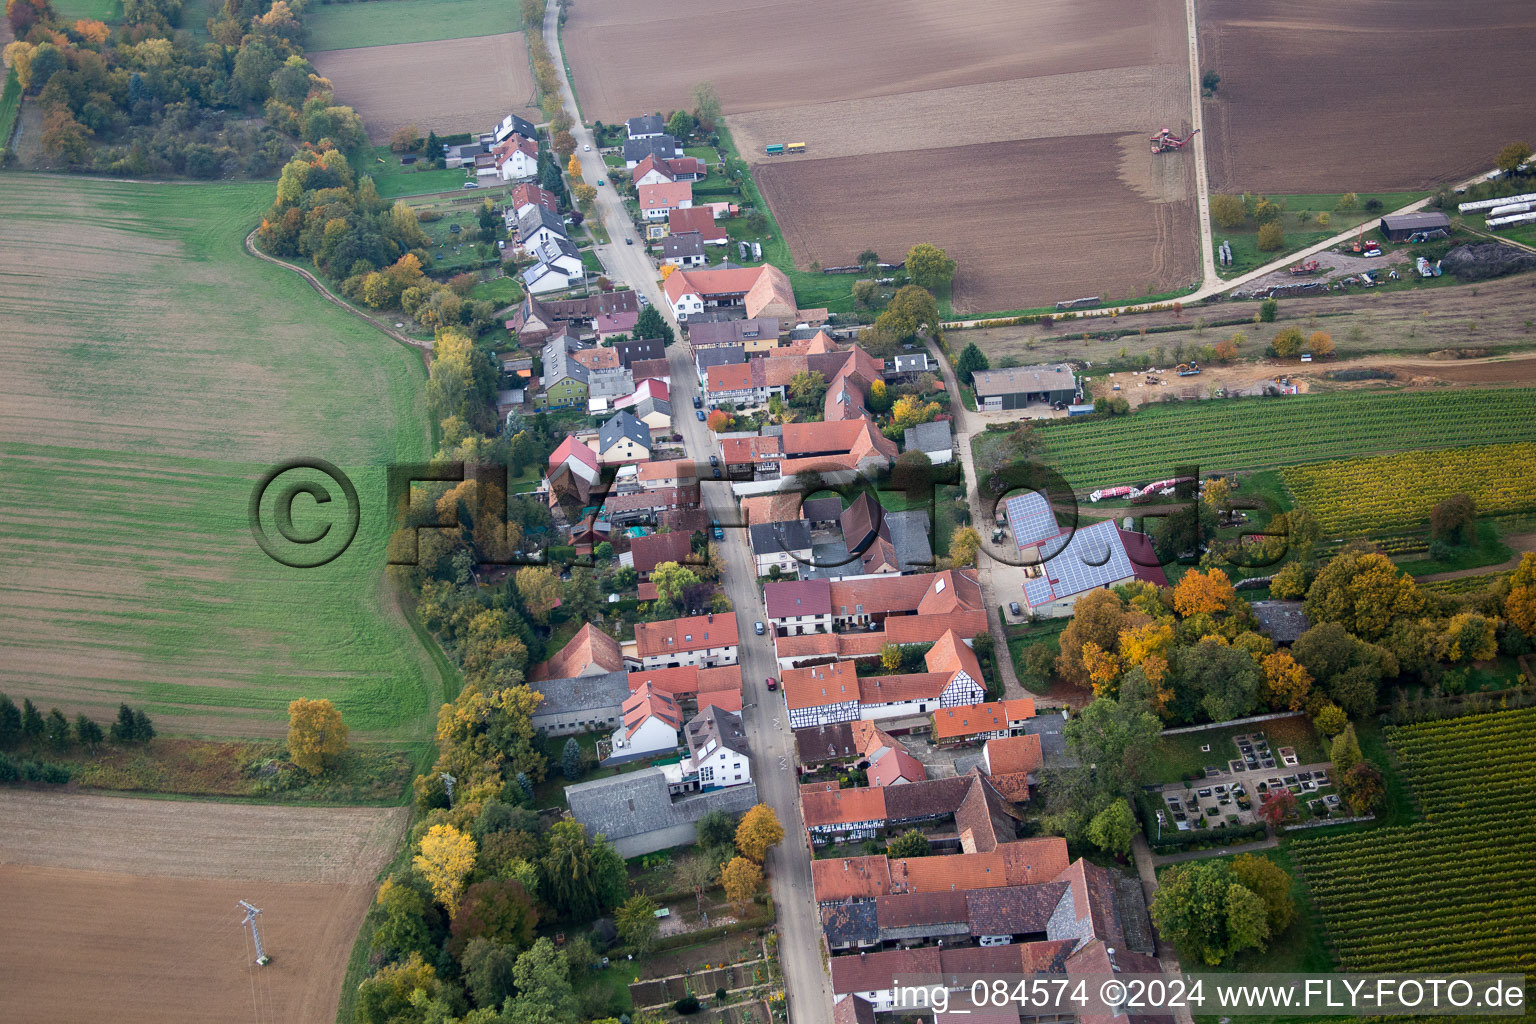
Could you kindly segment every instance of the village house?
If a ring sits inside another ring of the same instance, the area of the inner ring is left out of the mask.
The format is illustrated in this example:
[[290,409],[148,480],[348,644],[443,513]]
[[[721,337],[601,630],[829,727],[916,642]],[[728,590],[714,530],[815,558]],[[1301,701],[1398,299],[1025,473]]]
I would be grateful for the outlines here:
[[536,138],[514,133],[504,140],[496,144],[491,151],[494,161],[495,171],[502,181],[526,181],[537,177],[539,148]]
[[687,333],[690,350],[695,353],[699,350],[727,346],[740,346],[747,352],[765,352],[779,347],[780,321],[776,318],[763,318],[689,323]]
[[1061,528],[1044,494],[1032,492],[1011,497],[1003,505],[1013,539],[1024,565],[1023,595],[1033,617],[1057,617],[1069,615],[1079,596],[1093,589],[1105,589],[1135,579],[1167,587],[1167,581],[1147,535],[1121,529],[1114,518],[1071,530]]
[[1029,697],[939,709],[933,712],[931,736],[937,746],[958,746],[1014,736],[1026,727],[1027,721],[1035,716],[1034,702]]
[[671,695],[684,710],[716,706],[728,711],[740,712],[743,704],[741,667],[736,664],[704,669],[694,665],[629,672],[629,683],[632,691],[645,683]]
[[738,644],[737,619],[734,613],[694,616],[656,622],[640,622],[635,625],[636,652],[632,660],[636,668],[653,669],[692,665],[709,668],[738,663]]
[[525,182],[514,187],[507,206],[505,215],[509,229],[515,226],[517,218],[527,207],[539,207],[557,215],[559,211],[559,202],[555,194],[531,182]]
[[630,551],[633,567],[642,580],[648,579],[657,565],[666,562],[682,564],[697,563],[702,561],[692,553],[690,535],[682,532],[672,532],[632,538]]
[[632,169],[632,181],[636,187],[667,182],[690,182],[703,179],[707,173],[707,166],[703,160],[689,156],[666,158],[648,155]]
[[665,381],[652,378],[638,383],[633,394],[614,400],[613,407],[617,410],[627,410],[646,426],[654,443],[672,434],[672,415],[669,388]]
[[666,160],[684,157],[684,153],[681,146],[673,136],[661,132],[660,134],[628,138],[621,149],[626,169],[631,170],[648,157]]
[[669,511],[696,507],[699,500],[699,489],[695,484],[687,487],[665,487],[640,491],[624,495],[609,495],[604,502],[603,512],[614,529],[647,523],[655,523]]
[[660,263],[686,268],[704,266],[708,262],[700,234],[696,231],[671,234],[661,241]]
[[598,458],[601,465],[647,461],[650,457],[652,443],[649,429],[627,410],[622,410],[601,425],[599,432]]
[[562,217],[541,206],[529,206],[519,215],[516,238],[518,245],[531,252],[540,245],[557,238],[566,239],[566,230]]
[[536,139],[538,135],[536,127],[529,121],[514,114],[509,114],[490,133],[491,137],[488,141],[495,143],[504,142],[510,135],[517,134],[530,139]]
[[584,826],[589,836],[605,835],[622,858],[630,858],[697,842],[697,821],[716,810],[739,815],[760,801],[753,782],[674,796],[663,769],[653,766],[569,786],[563,790],[573,818]]
[[690,314],[702,312],[707,306],[742,305],[748,318],[771,316],[794,322],[799,313],[788,277],[776,267],[766,264],[760,267],[707,270],[681,270],[668,277],[664,285],[664,291],[678,321],[686,320]]
[[954,442],[951,423],[947,418],[907,428],[904,433],[904,447],[906,451],[920,451],[927,455],[933,465],[949,464],[954,458]]
[[994,411],[1024,409],[1032,405],[1046,405],[1075,402],[1078,389],[1077,379],[1070,364],[1061,363],[979,371],[974,373],[974,386],[978,407],[982,411]]
[[610,738],[611,755],[603,760],[604,765],[617,764],[672,752],[678,746],[678,732],[682,725],[682,715],[675,700],[668,694],[643,686],[631,692],[621,705],[621,722]]
[[740,480],[771,480],[779,478],[779,465],[783,456],[781,439],[776,435],[765,436],[723,437],[720,442],[720,461],[725,470],[727,479]]
[[952,629],[937,641],[924,658],[928,672],[893,676],[858,676],[852,661],[840,661],[783,671],[781,681],[792,729],[806,728],[839,721],[870,720],[925,715],[938,709],[976,704],[985,696],[985,681],[975,654]]
[[688,756],[673,764],[661,766],[673,793],[696,791],[702,792],[751,784],[751,769],[745,731],[739,714],[714,705],[707,705],[689,722],[684,731],[684,738],[689,751]]
[[693,205],[692,186],[690,182],[664,182],[659,184],[640,186],[637,191],[640,210],[644,219],[655,221],[666,220],[669,213],[675,209],[685,209]]
[[601,476],[600,464],[596,454],[591,448],[568,435],[549,457],[544,489],[548,494],[551,506],[567,502],[577,507],[586,505],[598,486]]
[[782,575],[797,575],[802,564],[810,562],[813,553],[809,526],[800,520],[776,523],[752,525],[748,528],[756,566],[756,576],[768,576],[776,567]]
[[718,224],[715,211],[712,206],[690,205],[692,206],[675,208],[668,214],[667,232],[672,235],[697,231],[703,244],[723,246],[728,242],[727,230]]

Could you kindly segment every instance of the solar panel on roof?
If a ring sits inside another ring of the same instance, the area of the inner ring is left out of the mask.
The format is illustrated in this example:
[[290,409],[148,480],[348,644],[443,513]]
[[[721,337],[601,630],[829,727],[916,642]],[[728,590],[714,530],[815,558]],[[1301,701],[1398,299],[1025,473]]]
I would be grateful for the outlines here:
[[1005,511],[1017,545],[1021,549],[1058,536],[1061,531],[1047,498],[1038,491],[1012,496],[1005,503]]

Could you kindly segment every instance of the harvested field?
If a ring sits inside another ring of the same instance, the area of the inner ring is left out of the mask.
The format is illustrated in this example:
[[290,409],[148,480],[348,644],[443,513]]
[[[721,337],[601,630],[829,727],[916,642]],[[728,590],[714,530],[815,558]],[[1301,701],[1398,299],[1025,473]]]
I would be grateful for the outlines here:
[[542,119],[533,105],[535,93],[522,32],[321,52],[309,55],[318,72],[332,81],[338,102],[354,107],[362,117],[372,142],[385,144],[399,127],[415,123],[423,134],[431,130],[443,134],[487,131],[510,112],[538,121]]
[[1206,146],[1212,191],[1321,192],[1415,189],[1461,180],[1488,168],[1501,145],[1531,134],[1530,96],[1536,85],[1536,9],[1522,0],[1491,0],[1473,5],[1401,0],[1387,7],[1369,0],[1301,0],[1283,5],[1255,5],[1245,0],[1207,0],[1199,5],[1201,64],[1222,74],[1217,97],[1204,103]]
[[[1143,191],[1159,187],[1167,194],[1185,194],[1185,164],[1175,160],[1152,161],[1133,136],[1129,152],[1119,136],[1106,135],[1068,139],[1015,141],[937,151],[763,164],[755,172],[798,261],[834,265],[852,262],[862,248],[900,254],[916,242],[929,241],[944,247],[959,264],[951,299],[958,313],[1028,308],[1091,294],[1120,299],[1186,287],[1198,274],[1191,201],[1151,203],[1118,172],[1123,161],[1142,172],[1137,183]],[[966,188],[955,189],[956,168],[964,168]]]
[[[1185,59],[1182,4],[1126,6],[1109,0],[969,0],[962,4],[934,4],[911,0],[852,0],[834,5],[805,0],[764,4],[751,0],[725,0],[710,5],[708,45],[701,45],[696,11],[653,0],[586,0],[573,6],[562,36],[585,118],[616,122],[640,112],[684,106],[695,83],[708,80],[716,86],[726,113],[881,96]],[[1177,35],[1163,31],[1172,23]]]
[[[298,696],[333,699],[359,739],[418,739],[428,732],[443,686],[383,579],[385,466],[425,456],[420,355],[328,305],[295,275],[245,254],[240,243],[271,200],[272,183],[159,185],[8,175],[0,199],[8,239],[0,252],[0,405],[0,634],[7,638],[0,691],[108,722],[122,700],[145,708],[165,735],[282,736],[288,702]],[[324,457],[354,478],[361,499],[360,527],[348,551],[320,569],[291,569],[268,558],[253,540],[247,508],[255,484],[270,467],[297,457]]]
[[[342,975],[379,871],[387,862],[405,824],[406,809],[291,809],[177,801],[148,801],[17,790],[0,790],[0,887],[8,893],[0,950],[8,1018],[36,1024],[71,1024],[84,1020],[111,1020],[125,1024],[245,1020],[327,1022],[335,1018]],[[236,903],[242,898],[262,909],[261,934],[272,964],[257,969]]]

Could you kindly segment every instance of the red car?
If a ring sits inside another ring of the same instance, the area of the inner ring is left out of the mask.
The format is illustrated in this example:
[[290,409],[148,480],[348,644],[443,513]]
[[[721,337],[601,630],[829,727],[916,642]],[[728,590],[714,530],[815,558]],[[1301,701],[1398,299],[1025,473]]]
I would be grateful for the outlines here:
[[776,691],[778,687],[778,681],[773,677],[768,677],[766,680],[766,686],[769,691]]

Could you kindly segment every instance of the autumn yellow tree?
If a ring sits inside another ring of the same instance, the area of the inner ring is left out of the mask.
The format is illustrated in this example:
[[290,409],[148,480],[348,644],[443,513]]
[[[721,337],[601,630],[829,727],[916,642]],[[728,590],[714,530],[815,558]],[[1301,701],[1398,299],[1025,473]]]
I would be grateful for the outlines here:
[[744,913],[753,900],[763,891],[764,875],[761,867],[746,857],[737,856],[733,858],[721,868],[721,882],[726,896],[740,913]]
[[290,723],[287,742],[290,759],[300,768],[312,776],[319,776],[331,762],[345,751],[348,745],[348,727],[342,720],[340,713],[329,699],[313,700],[298,697],[289,704]]
[[677,270],[677,265],[668,263],[662,265],[659,272],[662,280],[665,281]]
[[938,403],[924,403],[917,396],[907,395],[896,400],[891,411],[893,423],[902,428],[914,426],[932,421],[941,409]]
[[1273,709],[1302,710],[1311,691],[1313,681],[1306,668],[1296,662],[1288,651],[1277,651],[1263,658],[1262,665],[1264,680],[1261,693]]
[[1175,588],[1173,595],[1174,606],[1179,615],[1185,617],[1201,613],[1214,615],[1230,610],[1236,599],[1235,590],[1228,576],[1218,568],[1213,568],[1205,573],[1191,571],[1184,574]]
[[1505,600],[1505,616],[1516,627],[1529,636],[1536,636],[1536,554],[1525,553],[1510,580],[1511,588]]
[[1169,664],[1168,657],[1173,645],[1174,633],[1171,622],[1150,622],[1124,630],[1119,635],[1119,653],[1126,667],[1141,667],[1151,683],[1161,683],[1167,674]]
[[1090,686],[1089,670],[1084,661],[1084,646],[1091,641],[1104,650],[1116,650],[1120,633],[1145,621],[1137,612],[1133,618],[1117,594],[1107,590],[1093,590],[1082,596],[1074,606],[1071,621],[1061,635],[1057,671],[1064,678],[1077,686]]
[[1330,335],[1323,331],[1317,331],[1310,335],[1308,342],[1308,349],[1314,356],[1325,357],[1332,354],[1334,350],[1334,343]]
[[519,570],[515,578],[518,591],[528,612],[541,624],[547,624],[551,613],[559,601],[559,582],[552,569],[542,566],[526,566]]
[[1205,482],[1200,499],[1213,511],[1219,514],[1225,514],[1230,507],[1231,484],[1224,478],[1214,477]]
[[982,539],[977,530],[970,526],[957,526],[952,535],[950,547],[950,556],[954,567],[975,567]]
[[751,860],[761,864],[766,857],[768,850],[782,840],[785,833],[772,808],[765,804],[758,804],[749,809],[742,817],[736,832],[736,845],[739,851]]
[[880,652],[880,659],[882,667],[889,673],[895,673],[901,664],[901,650],[898,644],[888,642],[882,645]]
[[1116,694],[1116,684],[1119,680],[1124,667],[1120,657],[1114,652],[1106,650],[1093,640],[1083,643],[1082,652],[1082,659],[1096,697],[1113,698]]
[[566,168],[568,173],[571,177],[579,179],[582,174],[580,159],[576,153],[572,152]]
[[582,181],[571,188],[572,196],[579,206],[585,209],[589,208],[596,198],[597,192],[595,187]]
[[432,825],[422,840],[419,854],[413,858],[413,866],[428,883],[437,901],[452,919],[456,911],[467,879],[475,864],[476,844],[472,838],[450,825]]

